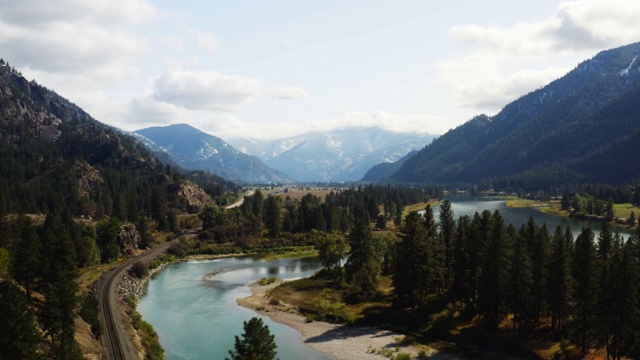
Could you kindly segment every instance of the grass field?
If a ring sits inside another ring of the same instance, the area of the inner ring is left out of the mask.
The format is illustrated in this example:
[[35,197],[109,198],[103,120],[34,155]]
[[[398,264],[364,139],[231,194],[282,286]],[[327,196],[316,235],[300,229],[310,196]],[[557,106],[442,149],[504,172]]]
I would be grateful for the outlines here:
[[614,214],[616,217],[623,218],[629,218],[629,217],[632,211],[633,212],[637,220],[640,215],[640,208],[636,207],[629,203],[625,203],[623,204],[614,204]]

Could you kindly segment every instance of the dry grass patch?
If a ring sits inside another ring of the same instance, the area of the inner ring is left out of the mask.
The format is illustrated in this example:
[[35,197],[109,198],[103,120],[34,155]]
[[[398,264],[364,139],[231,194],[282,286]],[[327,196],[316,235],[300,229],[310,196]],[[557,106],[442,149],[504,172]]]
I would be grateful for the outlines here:
[[386,310],[391,306],[388,296],[392,293],[391,280],[383,277],[380,282],[377,294],[370,299],[364,300],[358,299],[353,290],[347,285],[335,282],[325,275],[320,274],[309,278],[286,282],[269,291],[270,304],[276,306],[280,305],[289,309],[294,308],[300,314],[307,317],[309,321],[318,320],[336,323],[353,323],[373,314]]
[[636,207],[629,203],[626,203],[622,204],[614,204],[614,214],[616,217],[623,218],[628,218],[631,214],[631,212],[633,212],[636,218],[640,217],[640,208]]
[[339,188],[320,188],[312,187],[314,188],[306,187],[301,188],[299,187],[287,187],[287,192],[282,192],[276,193],[276,191],[270,191],[267,193],[272,193],[275,195],[279,195],[284,198],[289,197],[292,199],[296,199],[301,200],[305,195],[310,194],[319,197],[323,201],[327,195],[333,191],[334,193],[338,193],[344,190]]

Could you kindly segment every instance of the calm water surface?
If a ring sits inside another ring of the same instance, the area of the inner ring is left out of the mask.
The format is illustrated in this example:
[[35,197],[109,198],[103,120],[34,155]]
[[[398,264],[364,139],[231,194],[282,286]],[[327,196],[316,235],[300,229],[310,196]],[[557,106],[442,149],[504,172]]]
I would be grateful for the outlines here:
[[[264,277],[276,276],[283,279],[291,279],[310,276],[322,266],[317,258],[287,259],[266,262],[247,257],[237,257],[203,261],[195,261],[179,263],[168,266],[149,282],[146,295],[140,299],[138,310],[146,321],[152,324],[157,331],[167,359],[223,359],[234,346],[234,336],[242,333],[242,323],[257,315],[254,311],[237,306],[236,299],[249,296],[251,292],[247,285]],[[291,328],[274,322],[263,316],[263,321],[267,324],[277,343],[278,357],[283,360],[294,359],[326,360],[332,357],[316,351],[300,342],[300,333]],[[214,281],[204,281],[205,275],[221,272],[214,277]]]
[[[472,218],[476,212],[482,213],[485,209],[493,212],[499,210],[504,219],[506,224],[513,224],[517,229],[531,217],[535,219],[537,225],[540,226],[545,223],[550,234],[553,234],[557,225],[561,225],[563,230],[570,226],[575,239],[580,233],[583,227],[587,227],[591,228],[596,236],[600,233],[601,223],[592,221],[564,217],[548,214],[540,211],[534,208],[508,208],[505,200],[497,200],[490,198],[473,198],[466,196],[446,197],[451,203],[451,207],[454,212],[454,219],[457,220],[461,216],[467,215]],[[627,229],[612,227],[612,231],[619,231],[626,239],[630,233]],[[436,220],[439,219],[439,205],[434,208],[434,213]]]
[[[317,258],[287,259],[272,261],[262,261],[249,257],[237,257],[205,261],[195,261],[173,264],[164,269],[149,283],[146,295],[141,298],[138,308],[144,319],[152,324],[157,332],[168,359],[224,359],[234,344],[234,336],[242,333],[242,322],[258,315],[253,311],[237,306],[236,299],[249,296],[251,292],[247,285],[264,277],[276,276],[283,279],[291,279],[309,276],[322,267]],[[590,227],[599,234],[600,224],[546,214],[532,208],[508,208],[504,200],[474,199],[467,197],[451,197],[455,220],[464,215],[472,217],[476,212],[500,210],[507,224],[512,223],[518,227],[532,216],[540,226],[544,221],[552,234],[557,225],[570,226],[576,238],[583,226]],[[333,358],[302,344],[298,331],[262,317],[275,336],[278,347],[278,357],[283,360],[294,359],[324,360]],[[217,273],[213,281],[204,281],[205,275]],[[628,237],[628,231],[620,231],[624,236]],[[437,218],[439,209],[435,207],[434,212]]]

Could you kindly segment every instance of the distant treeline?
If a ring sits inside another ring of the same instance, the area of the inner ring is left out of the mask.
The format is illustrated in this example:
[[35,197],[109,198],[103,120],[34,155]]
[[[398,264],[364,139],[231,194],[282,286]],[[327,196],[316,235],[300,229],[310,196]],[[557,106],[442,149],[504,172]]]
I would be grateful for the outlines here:
[[443,195],[442,188],[435,186],[417,188],[367,185],[349,189],[332,191],[323,199],[310,193],[299,199],[291,199],[285,194],[264,196],[259,189],[251,196],[245,196],[241,206],[227,211],[217,206],[206,207],[200,215],[205,233],[200,237],[212,239],[219,243],[240,240],[241,244],[245,238],[265,236],[272,239],[280,237],[284,234],[306,233],[314,230],[324,232],[346,232],[352,227],[355,221],[361,221],[367,223],[378,221],[386,223],[389,219],[399,225],[402,217],[403,209],[408,205],[427,201],[431,199],[440,199]]

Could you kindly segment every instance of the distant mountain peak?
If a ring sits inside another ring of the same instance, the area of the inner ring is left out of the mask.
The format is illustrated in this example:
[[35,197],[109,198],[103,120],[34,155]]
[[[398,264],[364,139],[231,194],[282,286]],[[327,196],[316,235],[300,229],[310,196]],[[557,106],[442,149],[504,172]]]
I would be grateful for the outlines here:
[[300,181],[358,181],[373,166],[379,163],[398,160],[409,152],[422,147],[434,137],[427,134],[411,134],[385,130],[379,127],[354,126],[331,130],[326,132],[315,131],[277,140],[246,140],[238,139],[234,140],[234,144],[245,151],[261,158],[270,166],[283,172]]
[[152,127],[136,131],[137,135],[144,137],[141,141],[148,147],[156,151],[162,151],[171,156],[175,162],[188,169],[206,170],[231,180],[253,183],[261,183],[284,182],[289,181],[287,176],[266,166],[261,160],[238,150],[218,137],[208,134],[188,124],[175,124],[173,125]]

